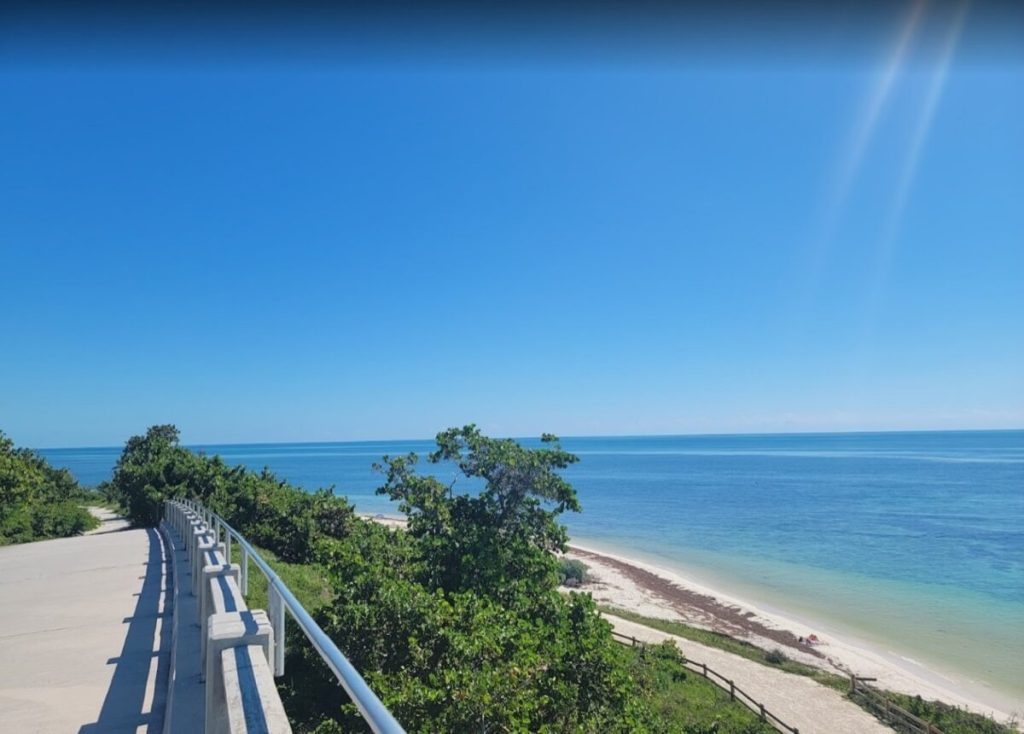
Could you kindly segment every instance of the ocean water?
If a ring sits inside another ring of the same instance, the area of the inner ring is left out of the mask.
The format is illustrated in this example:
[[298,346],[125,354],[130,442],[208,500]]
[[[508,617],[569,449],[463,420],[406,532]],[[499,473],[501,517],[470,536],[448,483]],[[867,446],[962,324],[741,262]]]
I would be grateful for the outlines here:
[[[1024,431],[946,432],[713,436],[563,438],[563,446],[581,457],[565,474],[578,491],[584,512],[562,517],[574,538],[683,571],[767,608],[829,623],[835,629],[952,675],[987,685],[1024,704]],[[268,466],[280,476],[307,489],[333,485],[363,512],[394,512],[393,504],[373,492],[383,479],[370,468],[383,454],[429,453],[430,441],[197,446],[193,447],[257,469]],[[86,485],[108,479],[119,448],[41,450],[53,464],[67,467]],[[448,480],[453,468],[423,466]]]

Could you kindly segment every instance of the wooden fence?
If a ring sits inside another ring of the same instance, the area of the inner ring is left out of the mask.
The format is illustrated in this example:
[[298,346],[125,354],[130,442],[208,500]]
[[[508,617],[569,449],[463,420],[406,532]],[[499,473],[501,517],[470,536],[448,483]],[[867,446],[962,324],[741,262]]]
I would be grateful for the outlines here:
[[872,713],[878,718],[891,726],[897,731],[909,734],[944,734],[939,728],[932,724],[923,720],[891,701],[874,688],[865,684],[873,679],[850,675],[851,683],[850,697],[860,702],[864,708]]
[[[777,729],[788,734],[799,734],[799,730],[795,727],[788,725],[767,709],[764,704],[758,701],[744,691],[732,681],[703,663],[699,663],[684,657],[684,664],[689,670],[699,673],[706,679],[728,693],[733,701],[739,700],[746,705],[764,721],[768,722]],[[647,644],[631,636],[624,635],[613,630],[612,634],[620,643],[634,646]]]
[[[851,683],[850,697],[861,701],[864,708],[898,731],[910,734],[944,734],[939,728],[932,724],[923,720],[891,701],[875,689],[865,684],[873,679],[850,675]],[[703,677],[730,694],[731,700],[739,700],[757,714],[762,721],[766,721],[780,731],[792,734],[799,734],[798,729],[788,725],[767,709],[763,703],[757,701],[732,681],[706,665],[686,658],[684,662],[687,669],[700,673]],[[612,633],[617,641],[634,646],[646,644],[632,636],[625,635],[613,630]]]

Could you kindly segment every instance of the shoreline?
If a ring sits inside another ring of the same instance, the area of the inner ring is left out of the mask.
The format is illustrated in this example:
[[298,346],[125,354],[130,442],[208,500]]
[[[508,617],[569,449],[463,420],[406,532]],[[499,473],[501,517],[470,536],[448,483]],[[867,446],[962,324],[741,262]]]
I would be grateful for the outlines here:
[[[971,679],[955,679],[956,673],[945,674],[900,654],[834,629],[827,619],[812,619],[766,606],[695,579],[694,574],[675,564],[671,568],[636,558],[607,547],[596,547],[588,539],[570,540],[566,557],[582,561],[588,568],[588,580],[577,589],[591,594],[598,603],[654,618],[670,620],[728,635],[766,650],[778,647],[791,659],[834,673],[876,678],[878,687],[950,704],[1005,722],[1024,712],[1024,701],[1015,701],[1012,695]],[[407,520],[398,514],[356,513],[362,518],[394,528],[405,529]]]
[[[589,593],[600,603],[645,616],[670,620],[728,635],[766,650],[778,647],[793,660],[843,675],[851,673],[877,679],[878,687],[955,705],[1003,722],[1024,712],[1024,701],[1016,701],[1012,695],[971,679],[956,679],[956,672],[943,673],[896,652],[833,629],[827,619],[811,619],[767,606],[696,579],[695,575],[679,565],[668,567],[636,558],[607,547],[596,547],[589,539],[570,540],[567,556],[587,564],[589,580],[578,589]],[[357,513],[360,517],[394,528],[405,529],[407,519],[397,514]],[[807,641],[819,638],[817,645]]]
[[[570,540],[568,556],[588,565],[589,580],[578,588],[588,592],[600,603],[649,617],[666,619],[717,632],[745,641],[767,650],[778,647],[791,659],[842,675],[854,674],[875,678],[879,687],[932,700],[936,699],[1004,722],[1024,710],[1024,702],[1015,701],[1011,695],[972,680],[958,680],[897,653],[832,629],[826,620],[812,620],[772,609],[697,581],[678,566],[670,569],[605,549]],[[819,638],[817,645],[806,642],[812,635]]]

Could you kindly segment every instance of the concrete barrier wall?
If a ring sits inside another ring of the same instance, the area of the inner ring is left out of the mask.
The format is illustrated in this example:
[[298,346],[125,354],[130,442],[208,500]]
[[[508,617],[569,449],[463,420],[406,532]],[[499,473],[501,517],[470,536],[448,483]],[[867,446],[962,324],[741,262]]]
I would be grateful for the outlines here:
[[249,734],[270,734],[274,732],[291,731],[263,651],[259,645],[239,645],[221,651],[221,666],[226,703],[224,710],[227,718],[225,731],[236,732],[243,731]]
[[175,540],[184,545],[188,555],[192,578],[186,583],[176,584],[179,593],[191,593],[198,598],[199,619],[194,620],[202,629],[200,649],[194,652],[202,657],[200,668],[205,686],[205,734],[290,734],[291,730],[273,680],[274,631],[266,611],[248,609],[240,587],[240,565],[229,563],[230,539],[219,542],[217,529],[207,518],[180,502],[168,500],[165,504],[165,524],[178,536]]

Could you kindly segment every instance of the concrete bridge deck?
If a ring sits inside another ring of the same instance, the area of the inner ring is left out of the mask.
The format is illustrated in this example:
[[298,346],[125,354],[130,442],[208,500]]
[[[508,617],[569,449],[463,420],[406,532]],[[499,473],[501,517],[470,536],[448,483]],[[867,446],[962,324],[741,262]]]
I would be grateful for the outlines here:
[[124,529],[110,516],[97,533],[90,535],[0,548],[0,727],[5,732],[80,734],[132,732],[159,733],[163,728],[171,629],[166,551],[159,532],[151,529]]

